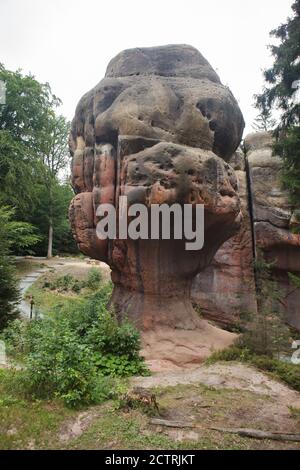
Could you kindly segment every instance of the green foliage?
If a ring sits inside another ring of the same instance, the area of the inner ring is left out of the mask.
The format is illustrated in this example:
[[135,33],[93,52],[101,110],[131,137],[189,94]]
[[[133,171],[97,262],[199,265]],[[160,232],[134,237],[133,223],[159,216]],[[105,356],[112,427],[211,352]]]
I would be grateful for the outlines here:
[[283,158],[284,165],[282,179],[285,188],[289,190],[291,202],[295,210],[300,208],[300,126],[293,126],[284,130],[279,133],[277,141],[274,146],[274,151]]
[[234,345],[222,350],[214,352],[207,360],[207,364],[212,364],[219,361],[242,361],[242,362],[250,360],[251,356],[252,356],[249,350],[249,349],[241,347],[242,346],[237,344],[238,345]]
[[[300,209],[300,154],[299,150],[300,136],[300,106],[299,99],[295,99],[295,93],[299,87],[300,71],[300,0],[296,0],[292,5],[293,15],[287,22],[271,32],[272,36],[279,40],[279,44],[270,46],[271,51],[274,58],[273,66],[269,69],[264,71],[264,76],[266,84],[261,94],[256,96],[256,105],[260,110],[262,114],[269,114],[273,108],[281,110],[281,122],[275,132],[277,141],[274,147],[274,152],[282,156],[284,164],[283,173],[283,182],[285,187],[290,191],[291,197],[291,202],[296,209]],[[297,93],[299,96],[299,89]]]
[[20,319],[16,318],[16,319],[10,321],[7,327],[2,331],[0,335],[0,339],[4,341],[6,345],[6,350],[7,354],[13,357],[17,357],[23,354],[26,348],[26,343],[25,345],[26,338],[25,334],[26,330],[26,323]]
[[206,363],[211,364],[220,361],[239,361],[248,363],[258,368],[258,369],[272,373],[276,377],[280,379],[295,390],[300,391],[300,366],[290,363],[284,362],[275,358],[271,358],[267,356],[260,356],[251,353],[249,349],[244,348],[240,345],[236,345],[222,351],[218,351],[211,356]]
[[[97,402],[112,395],[112,389],[110,377],[124,377],[137,374],[143,374],[147,373],[143,360],[139,355],[140,341],[138,332],[126,321],[119,324],[114,315],[109,312],[106,307],[111,289],[110,286],[102,286],[99,291],[90,298],[79,304],[57,307],[51,315],[47,316],[42,320],[36,320],[24,325],[18,322],[12,323],[10,327],[3,332],[3,339],[8,343],[8,351],[18,354],[23,353],[26,367],[23,377],[23,385],[29,395],[41,398],[57,397],[63,399],[67,406],[75,407]],[[67,284],[71,280],[67,277]]]
[[78,294],[83,288],[87,288],[95,292],[101,287],[102,279],[101,271],[96,268],[91,268],[88,272],[87,280],[79,280],[68,274],[58,277],[52,280],[46,278],[43,284],[43,288],[52,290],[56,290],[59,292],[63,292],[72,291]]
[[252,126],[256,131],[269,131],[275,128],[276,123],[275,119],[272,118],[272,114],[270,110],[268,109],[263,109],[258,115],[254,121],[254,122]]
[[98,289],[100,284],[102,280],[102,278],[100,270],[94,267],[89,270],[88,275],[87,281],[86,283],[89,288],[94,291]]
[[91,354],[91,350],[85,345],[78,342],[77,335],[71,330],[67,322],[61,321],[57,323],[48,324],[44,327],[40,324],[39,337],[35,339],[33,347],[26,361],[26,371],[25,380],[28,388],[28,392],[42,398],[46,398],[55,395],[63,399],[68,406],[73,406],[79,403],[84,404],[93,402],[93,388],[96,377],[96,370],[90,358]]
[[262,253],[258,252],[254,265],[256,282],[257,302],[257,312],[254,312],[248,319],[242,341],[244,347],[248,349],[254,354],[264,355],[272,357],[275,355],[279,356],[283,352],[290,346],[289,342],[290,334],[288,327],[285,325],[279,305],[281,300],[282,295],[278,288],[277,282],[273,280],[271,272],[272,264],[268,264],[264,259]]
[[34,232],[33,228],[29,223],[19,222],[12,220],[15,211],[3,205],[0,209],[0,330],[6,325],[8,321],[16,316],[16,306],[19,296],[14,266],[10,256],[12,248],[26,248],[37,242],[38,238]]
[[14,267],[13,266],[9,257],[4,255],[4,256],[0,254],[0,331],[7,325],[8,321],[14,319],[17,315],[16,305],[19,299],[19,295],[18,290]]
[[[61,183],[58,177],[67,176],[62,174],[68,165],[68,136],[70,124],[64,117],[56,115],[56,108],[62,103],[52,92],[49,84],[41,84],[31,75],[24,75],[19,71],[14,72],[6,70],[4,66],[0,63],[0,80],[4,81],[6,86],[6,103],[0,106],[0,199],[3,204],[14,208],[14,218],[18,221],[28,222],[36,227],[35,234],[39,239],[39,243],[27,237],[27,243],[13,248],[17,254],[24,254],[24,248],[31,249],[34,245],[37,254],[45,254],[47,247],[49,225],[53,226],[55,251],[77,251],[68,222],[68,207],[73,194],[69,184]],[[24,225],[22,233],[18,231],[23,241],[32,228]]]
[[40,255],[45,255],[47,251],[49,228],[49,209],[51,204],[52,221],[54,237],[53,238],[53,254],[68,252],[66,253],[76,253],[78,252],[71,230],[68,218],[68,211],[70,202],[74,195],[69,183],[62,183],[53,178],[51,185],[51,193],[45,188],[45,184],[40,181],[35,181],[35,186],[36,202],[32,214],[28,216],[28,220],[39,229],[40,240],[35,248],[35,252]]
[[300,53],[300,1],[296,0],[292,5],[293,15],[286,23],[271,31],[271,35],[280,41],[279,45],[271,45],[270,49],[274,58],[274,62],[272,67],[264,71],[264,77],[267,85],[262,94],[257,96],[257,106],[262,110],[271,108],[275,106],[283,111],[282,123],[285,127],[299,122],[299,105],[291,100],[292,96],[296,90],[293,86],[295,81],[299,80],[300,74],[300,65],[299,61]]
[[289,277],[289,278],[294,286],[299,289],[300,289],[300,277],[297,276],[291,273],[288,273]]
[[105,376],[120,377],[125,377],[137,375],[148,375],[149,373],[148,369],[144,365],[141,361],[139,357],[131,357],[128,355],[116,355],[108,353],[104,355],[100,353],[96,353],[93,357],[93,361],[101,375]]
[[36,230],[34,226],[26,222],[19,221],[13,220],[16,211],[8,206],[2,206],[0,209],[0,236],[4,243],[7,247],[9,253],[12,251],[16,251],[20,249],[24,249],[28,250],[28,248],[34,246],[38,242],[40,238],[36,233]]
[[25,219],[27,213],[31,210],[34,199],[33,188],[35,179],[40,167],[40,152],[45,135],[44,130],[49,117],[50,110],[57,106],[61,102],[52,94],[49,84],[41,84],[31,75],[22,75],[21,71],[13,72],[7,70],[0,63],[0,79],[6,83],[6,104],[0,106],[0,184],[2,198],[6,204],[15,206],[18,212],[18,216]]

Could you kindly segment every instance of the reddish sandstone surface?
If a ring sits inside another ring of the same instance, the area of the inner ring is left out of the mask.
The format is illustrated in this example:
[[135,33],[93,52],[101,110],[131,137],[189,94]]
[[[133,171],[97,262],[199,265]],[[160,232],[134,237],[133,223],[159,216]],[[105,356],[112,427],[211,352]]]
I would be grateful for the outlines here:
[[241,228],[238,233],[223,244],[217,252],[211,264],[202,272],[195,277],[192,287],[192,299],[194,303],[198,304],[202,314],[205,318],[213,320],[222,326],[234,328],[238,327],[242,313],[252,313],[257,311],[253,262],[253,256],[252,223],[249,208],[249,193],[245,162],[245,157],[240,148],[233,156],[229,163],[234,168],[238,183],[238,193],[240,198],[243,217]]
[[[230,91],[220,83],[220,79],[203,56],[191,46],[177,45],[124,51],[110,62],[105,78],[81,99],[77,107],[70,138],[70,147],[72,155],[72,180],[76,195],[70,207],[70,218],[76,240],[81,251],[94,258],[102,260],[111,266],[114,289],[111,303],[120,317],[127,315],[143,332],[144,352],[148,358],[176,363],[197,363],[212,351],[231,344],[234,336],[209,324],[194,312],[190,299],[192,279],[209,265],[219,247],[239,230],[241,222],[241,208],[237,188],[237,177],[231,166],[227,163],[239,144],[244,126],[243,118],[236,101]],[[186,251],[184,240],[100,240],[96,234],[96,226],[99,219],[95,214],[100,203],[112,203],[119,210],[118,202],[121,195],[127,195],[129,204],[142,203],[149,209],[152,204],[205,204],[205,242],[202,250]]]
[[293,327],[300,330],[300,313],[299,309],[300,299],[300,290],[295,287],[289,277],[289,272],[300,276],[300,233],[294,233],[294,229],[297,223],[290,201],[288,192],[283,187],[281,178],[282,170],[282,161],[279,156],[273,155],[271,133],[260,132],[262,133],[251,134],[246,137],[244,142],[249,169],[250,188],[252,196],[252,208],[255,249],[261,249],[266,260],[273,264],[272,273],[272,278],[277,281],[281,296],[281,300],[278,306],[282,311],[288,323]]
[[252,265],[259,248],[267,261],[273,263],[272,277],[277,283],[282,297],[277,307],[283,312],[286,321],[293,327],[300,330],[300,315],[299,311],[300,291],[292,284],[288,272],[300,276],[300,235],[292,231],[299,224],[290,204],[288,191],[284,190],[281,179],[282,169],[282,159],[272,153],[272,137],[270,133],[261,132],[248,135],[244,141],[244,149],[236,152],[229,162],[235,170],[238,182],[243,218],[241,230],[233,237],[223,244],[216,254],[211,264],[193,280],[192,299],[199,306],[204,317],[215,321],[220,325],[232,328],[239,326],[241,314],[246,313],[251,314],[257,310],[254,276]]

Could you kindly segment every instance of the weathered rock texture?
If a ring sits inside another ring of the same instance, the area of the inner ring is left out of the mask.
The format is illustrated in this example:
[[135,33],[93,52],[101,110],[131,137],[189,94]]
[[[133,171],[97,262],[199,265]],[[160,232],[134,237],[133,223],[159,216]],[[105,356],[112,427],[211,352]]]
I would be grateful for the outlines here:
[[256,301],[254,273],[252,261],[253,261],[252,223],[249,208],[249,200],[248,185],[245,161],[245,156],[240,148],[232,157],[229,162],[234,169],[238,181],[239,193],[243,218],[241,229],[237,234],[223,244],[216,254],[211,264],[200,274],[195,277],[192,288],[192,300],[200,306],[201,312],[204,317],[215,321],[220,325],[233,328],[238,326],[242,313],[251,312],[255,312],[257,308]]
[[279,304],[279,308],[283,310],[286,319],[290,325],[300,330],[300,292],[290,282],[288,272],[300,275],[300,236],[292,232],[295,221],[289,202],[288,193],[282,189],[281,178],[282,160],[277,156],[272,155],[272,138],[270,133],[262,132],[248,135],[244,141],[244,153],[240,150],[234,154],[230,162],[236,172],[239,185],[239,193],[242,204],[243,221],[240,232],[222,245],[216,254],[211,264],[199,275],[195,279],[193,283],[192,295],[193,301],[199,305],[204,317],[215,320],[218,324],[230,327],[237,326],[241,312],[255,312],[257,308],[254,275],[252,268],[252,262],[257,253],[258,249],[262,250],[267,261],[275,262],[273,272],[273,278],[278,282],[282,295],[282,300]]
[[[152,331],[158,328],[165,331],[164,338],[173,344],[166,355],[174,360],[174,351],[180,344],[190,348],[189,363],[198,360],[201,349],[201,334],[213,338],[210,345],[206,339],[206,348],[216,348],[231,343],[232,335],[217,329],[198,317],[191,306],[190,295],[192,278],[209,264],[218,248],[238,231],[241,221],[240,201],[237,192],[237,178],[228,161],[240,143],[244,125],[242,114],[231,92],[221,84],[219,77],[200,53],[189,45],[176,45],[155,48],[135,49],[122,52],[110,62],[104,79],[80,100],[72,126],[70,147],[73,158],[72,167],[73,187],[77,194],[70,207],[70,219],[79,248],[86,254],[106,262],[111,266],[114,288],[112,303],[120,315],[127,314],[144,331],[149,331],[148,344],[152,344]],[[118,208],[119,195],[127,195],[129,203],[143,203],[149,208],[152,203],[205,203],[205,244],[201,251],[185,251],[185,240],[98,240],[95,229],[98,220],[95,214],[99,204],[110,202]],[[185,331],[199,329],[198,335],[191,335],[193,345],[189,345],[189,336]],[[179,332],[175,339],[168,329],[175,330]],[[157,360],[164,359],[161,352]]]
[[255,247],[263,250],[266,260],[274,262],[273,277],[277,281],[282,292],[282,301],[280,305],[290,325],[300,330],[300,291],[291,284],[288,273],[300,274],[300,235],[294,233],[291,229],[294,220],[287,192],[282,189],[281,178],[282,161],[280,157],[272,155],[272,136],[267,133],[248,134],[244,143],[248,162],[252,207]]

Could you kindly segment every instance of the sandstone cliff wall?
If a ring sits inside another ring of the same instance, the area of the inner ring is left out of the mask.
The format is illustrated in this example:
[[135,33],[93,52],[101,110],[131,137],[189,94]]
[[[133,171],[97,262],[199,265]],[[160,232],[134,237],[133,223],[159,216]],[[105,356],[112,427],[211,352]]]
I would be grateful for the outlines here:
[[282,299],[279,307],[283,312],[288,323],[295,328],[300,330],[300,290],[294,288],[289,279],[289,272],[300,275],[300,235],[294,234],[292,228],[295,224],[295,219],[289,201],[288,193],[282,189],[281,178],[282,162],[280,157],[272,155],[272,136],[268,133],[263,132],[248,135],[244,141],[243,151],[238,149],[229,162],[234,169],[239,183],[239,193],[242,203],[243,220],[242,227],[239,233],[222,245],[216,254],[212,264],[196,277],[193,283],[192,294],[193,301],[200,306],[203,316],[216,321],[218,324],[232,328],[238,324],[241,313],[256,311],[255,284],[252,262],[258,250],[262,250],[267,261],[274,261],[273,278],[277,281],[282,294]]

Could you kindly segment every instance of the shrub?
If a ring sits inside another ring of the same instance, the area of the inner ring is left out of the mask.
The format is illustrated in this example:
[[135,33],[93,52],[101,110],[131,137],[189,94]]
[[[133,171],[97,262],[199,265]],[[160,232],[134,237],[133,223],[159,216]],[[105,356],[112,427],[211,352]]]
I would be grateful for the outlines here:
[[99,354],[95,354],[93,358],[95,364],[100,374],[104,376],[121,377],[126,377],[140,374],[145,375],[149,374],[148,370],[143,362],[140,357],[131,358],[127,355],[119,355],[107,354],[103,355]]
[[6,345],[6,353],[12,356],[17,356],[24,353],[25,349],[25,335],[26,323],[20,319],[16,319],[9,322],[7,327],[3,331],[0,336],[0,339],[4,341]]
[[102,280],[102,276],[100,271],[98,268],[94,267],[89,270],[87,279],[86,284],[88,288],[94,291],[98,289],[100,285]]
[[75,280],[72,287],[72,291],[75,293],[79,293],[80,292],[82,287],[83,287],[81,283],[79,281]]
[[101,287],[102,279],[101,271],[97,268],[93,267],[88,272],[87,280],[85,281],[83,280],[81,281],[75,278],[71,274],[67,274],[58,277],[52,280],[46,278],[43,283],[43,287],[52,290],[57,290],[60,292],[72,291],[78,294],[83,288],[87,287],[93,291],[97,291]]
[[218,361],[242,361],[246,360],[250,357],[250,353],[248,349],[243,349],[237,346],[233,345],[223,350],[214,352],[208,359],[207,362],[209,365]]
[[257,312],[255,312],[246,320],[245,327],[245,331],[241,339],[242,345],[254,354],[279,358],[280,354],[290,348],[290,333],[289,329],[285,323],[280,308],[280,303],[282,296],[277,283],[272,277],[272,263],[268,263],[264,260],[262,252],[258,251],[254,265],[256,281],[257,299]]
[[93,345],[93,349],[103,354],[112,354],[118,356],[128,356],[129,359],[137,359],[140,348],[140,337],[138,332],[130,323],[126,321],[123,323],[119,324],[115,316],[105,309],[103,309],[99,314],[97,320],[91,326],[86,336],[86,340],[89,344]]
[[254,356],[251,360],[251,363],[260,369],[274,373],[274,375],[280,378],[284,382],[296,390],[300,391],[300,369],[299,365],[283,362],[276,359],[272,359],[265,357]]
[[54,395],[63,399],[68,406],[74,406],[93,402],[93,385],[96,378],[96,370],[91,360],[91,350],[85,345],[79,343],[76,334],[70,329],[65,321],[54,323],[50,321],[41,322],[40,335],[36,341],[32,352],[30,352],[26,360],[26,370],[25,379],[28,390],[28,392],[39,398],[47,398]]
[[143,361],[139,355],[140,343],[139,334],[128,321],[119,324],[115,316],[108,311],[106,307],[111,290],[111,286],[102,286],[90,299],[86,299],[74,305],[57,306],[52,313],[43,319],[30,322],[26,324],[16,323],[4,333],[12,348],[19,349],[17,338],[21,339],[21,349],[25,355],[25,370],[23,374],[23,384],[27,394],[39,398],[46,398],[57,397],[63,399],[67,406],[74,407],[90,404],[111,396],[113,387],[108,377],[123,377],[139,374],[146,374],[147,370]]

